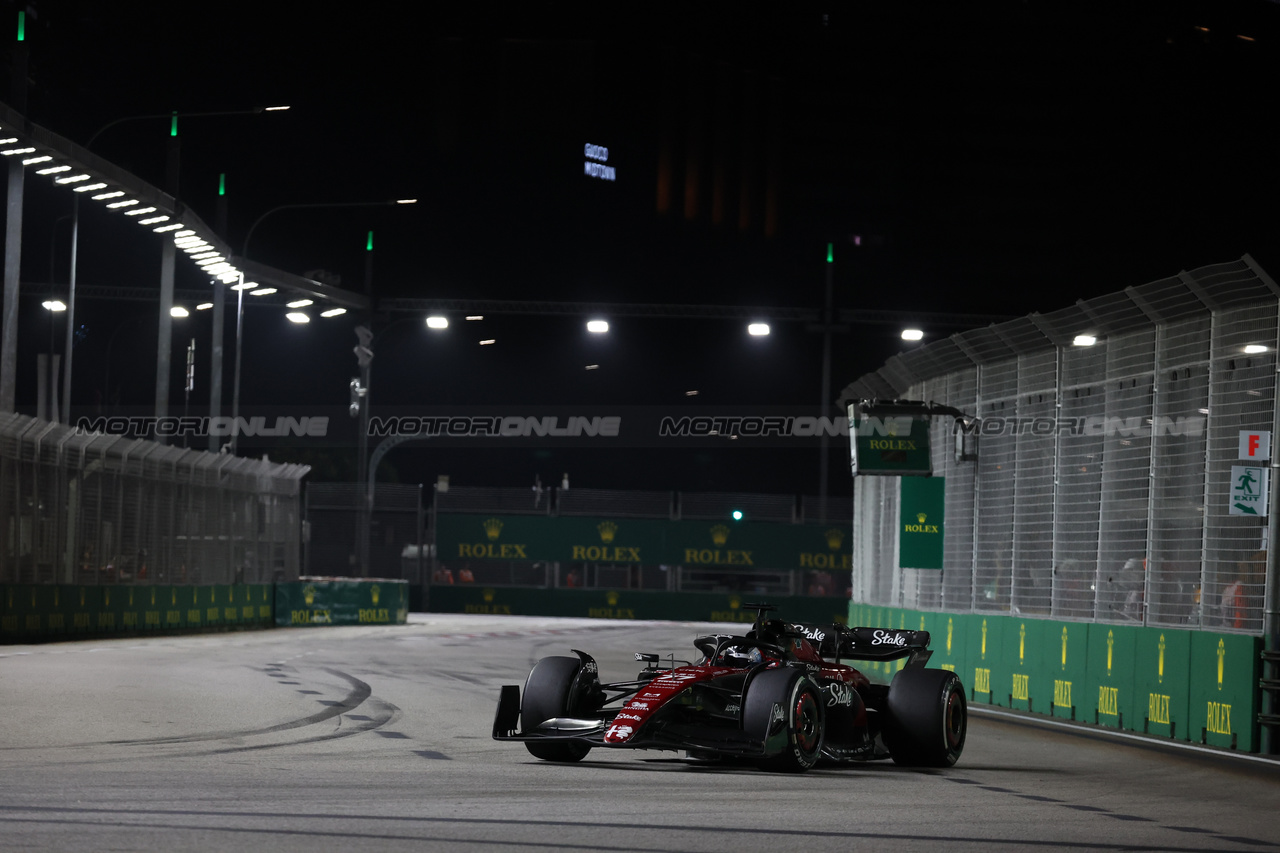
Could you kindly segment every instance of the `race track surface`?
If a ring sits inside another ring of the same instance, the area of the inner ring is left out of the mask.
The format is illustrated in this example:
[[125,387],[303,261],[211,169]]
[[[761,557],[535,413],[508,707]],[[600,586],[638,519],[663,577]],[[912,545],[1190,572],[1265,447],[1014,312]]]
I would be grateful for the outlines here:
[[489,737],[500,684],[521,684],[536,658],[583,649],[598,658],[605,681],[635,677],[637,651],[694,656],[690,641],[712,625],[416,614],[408,626],[295,629],[167,638],[0,647],[0,851],[316,851],[531,850],[674,851],[820,850],[987,851],[1064,850],[1280,851],[1280,766],[1183,752],[1003,718],[972,716],[966,752],[955,769],[914,771],[879,762],[794,776],[764,773],[748,766],[706,767],[674,753],[595,750],[580,764],[558,765],[536,760],[519,744],[499,744]]

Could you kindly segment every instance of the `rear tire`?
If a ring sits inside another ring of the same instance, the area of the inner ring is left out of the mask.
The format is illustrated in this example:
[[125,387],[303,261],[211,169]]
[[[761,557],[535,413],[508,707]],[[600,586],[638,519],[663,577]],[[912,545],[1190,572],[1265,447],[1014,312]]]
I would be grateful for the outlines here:
[[967,705],[962,684],[955,674],[947,670],[919,669],[899,671],[890,685],[886,702],[886,718],[883,728],[883,738],[896,764],[907,766],[948,767],[955,765],[963,750],[967,729]]
[[[777,749],[775,753],[759,761],[758,766],[762,769],[779,772],[802,772],[814,766],[820,758],[825,725],[824,708],[817,685],[797,670],[785,668],[762,671],[751,681],[743,703],[743,726],[746,731],[756,733],[767,747]],[[780,708],[781,720],[775,712],[775,707]]]
[[[572,716],[573,708],[570,692],[582,663],[578,658],[562,657],[547,657],[538,661],[527,678],[523,694],[521,714],[521,733],[528,733],[547,720],[558,717]],[[539,759],[562,762],[581,761],[590,751],[590,746],[574,742],[540,742],[526,741],[525,745],[530,753]]]

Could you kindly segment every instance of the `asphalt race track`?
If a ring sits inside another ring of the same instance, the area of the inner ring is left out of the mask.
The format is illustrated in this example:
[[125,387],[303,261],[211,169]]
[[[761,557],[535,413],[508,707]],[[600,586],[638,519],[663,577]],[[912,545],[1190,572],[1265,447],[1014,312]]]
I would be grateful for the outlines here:
[[1059,850],[1263,851],[1280,849],[1280,766],[1224,756],[1191,754],[1000,718],[974,716],[961,763],[948,771],[910,771],[882,762],[784,777],[743,766],[712,768],[688,763],[679,754],[596,750],[581,764],[562,766],[535,760],[521,745],[494,743],[489,733],[499,685],[522,682],[535,658],[581,648],[597,656],[605,681],[635,677],[634,651],[693,653],[690,640],[709,625],[415,614],[407,627],[300,629],[0,648],[0,851],[261,851],[584,850],[631,851],[862,850],[976,851]]

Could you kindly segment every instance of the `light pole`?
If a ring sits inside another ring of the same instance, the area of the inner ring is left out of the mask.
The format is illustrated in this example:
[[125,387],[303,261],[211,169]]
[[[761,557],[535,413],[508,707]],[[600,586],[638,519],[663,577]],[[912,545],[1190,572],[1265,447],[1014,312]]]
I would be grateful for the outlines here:
[[[416,204],[417,199],[400,199],[377,201],[292,203],[279,205],[269,209],[257,217],[251,224],[245,235],[240,256],[241,261],[247,260],[251,238],[259,225],[268,217],[282,210],[351,208],[360,207],[380,207]],[[230,449],[234,455],[237,447],[238,430],[233,426],[238,422],[240,393],[241,359],[243,332],[243,302],[244,282],[242,273],[238,291],[234,374],[233,385],[232,419],[233,425]],[[366,257],[366,296],[371,290],[371,258]],[[365,319],[366,324],[371,323],[372,305],[370,300]],[[371,232],[370,243],[366,247],[371,256]]]
[[49,333],[49,352],[46,360],[39,371],[38,398],[38,417],[45,417],[49,420],[55,422],[59,421],[57,394],[57,364],[55,352],[55,315],[66,310],[67,305],[58,299],[43,301],[42,306],[50,312]]
[[[179,118],[192,118],[249,115],[290,110],[288,105],[236,110],[188,112],[173,111],[169,113],[131,115],[115,119],[101,126],[88,139],[84,147],[89,150],[103,132],[120,124],[133,121],[166,119],[171,122],[166,167],[166,191],[176,200],[178,195],[179,151],[177,124]],[[174,254],[172,241],[166,239],[162,245],[161,289],[157,351],[156,416],[167,415],[169,359],[168,347],[171,337],[171,326],[169,312],[172,307]],[[73,199],[68,303],[66,328],[65,361],[63,368],[63,401],[69,412],[72,372],[72,353],[78,261],[79,209],[79,194],[74,194]]]
[[[49,369],[41,373],[41,385],[48,383],[50,399],[57,400],[57,370],[52,364],[52,357],[54,349],[53,319],[51,315],[50,332],[50,362]],[[59,215],[54,221],[50,236],[49,285],[54,288],[56,279],[56,250],[57,226],[61,222],[72,218],[73,213]],[[68,319],[68,331],[65,347],[65,358],[69,359],[74,333],[72,321]],[[62,408],[66,416],[65,420],[69,422],[69,389],[65,389],[62,398]],[[55,300],[63,308],[57,309],[50,308],[51,302],[45,302],[43,306],[52,311],[66,311],[70,315],[68,304]],[[52,407],[50,420],[59,421],[57,407]],[[68,296],[68,303],[72,297]]]
[[[374,459],[370,462],[368,454],[368,432],[370,401],[371,365],[374,355],[372,348],[375,336],[370,327],[356,326],[357,345],[354,349],[361,375],[350,382],[350,413],[360,418],[357,446],[357,492],[360,500],[357,522],[357,557],[362,577],[368,577],[372,509],[373,511],[378,459],[392,446],[385,441],[374,451]],[[441,317],[427,317],[426,328],[440,330],[448,327],[447,320]],[[377,336],[384,336],[393,326],[418,318],[404,318],[390,323],[379,332]],[[371,281],[371,260],[366,269],[367,281]],[[371,238],[368,247],[371,253]]]

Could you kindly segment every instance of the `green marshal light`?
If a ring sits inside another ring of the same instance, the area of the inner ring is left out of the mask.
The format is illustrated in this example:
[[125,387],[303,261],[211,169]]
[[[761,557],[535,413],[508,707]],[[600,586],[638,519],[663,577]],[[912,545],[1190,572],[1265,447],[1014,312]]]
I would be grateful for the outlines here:
[[170,137],[178,137],[178,115],[177,111],[172,111]]
[[21,42],[25,41],[25,11],[18,11],[17,41]]
[[827,263],[833,263],[833,244],[828,242],[827,251]]
[[225,173],[220,173],[219,177],[218,196],[226,196],[226,177]]
[[366,251],[373,252],[373,231],[369,231],[367,238]]

